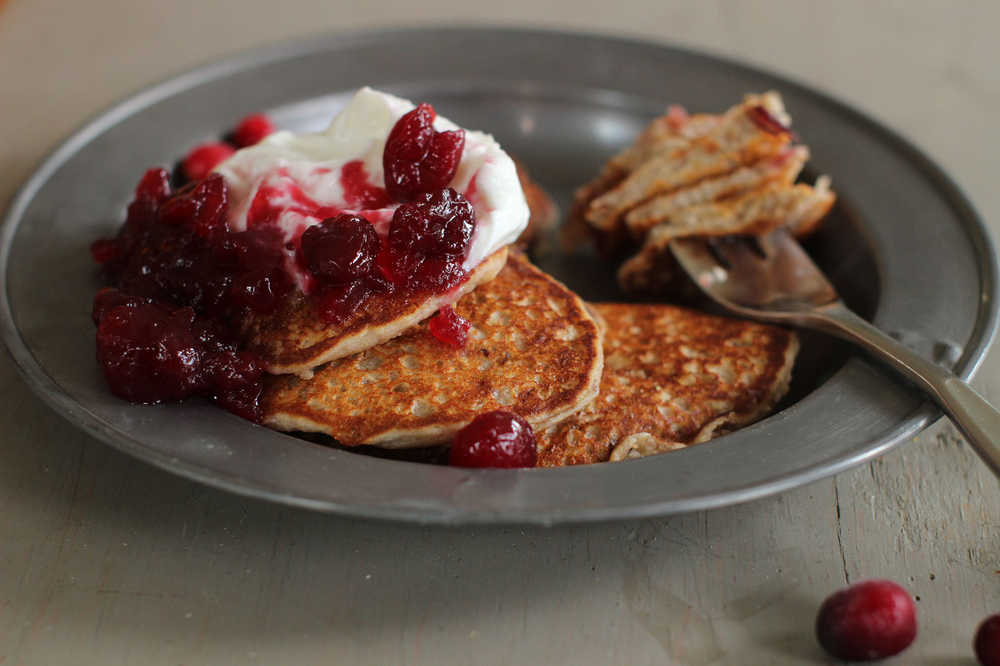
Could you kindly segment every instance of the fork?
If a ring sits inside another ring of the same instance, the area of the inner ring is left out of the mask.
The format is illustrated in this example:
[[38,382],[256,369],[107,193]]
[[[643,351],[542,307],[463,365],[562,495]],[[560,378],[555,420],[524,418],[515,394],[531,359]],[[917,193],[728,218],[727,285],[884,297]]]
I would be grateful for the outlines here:
[[855,344],[905,377],[933,399],[952,420],[993,473],[1000,478],[1000,413],[965,382],[950,372],[917,354],[868,323],[846,307],[831,284],[798,243],[787,231],[780,229],[755,239],[734,237],[710,240],[692,238],[676,239],[669,244],[673,255],[698,286],[719,304],[740,315],[770,322],[818,330]]

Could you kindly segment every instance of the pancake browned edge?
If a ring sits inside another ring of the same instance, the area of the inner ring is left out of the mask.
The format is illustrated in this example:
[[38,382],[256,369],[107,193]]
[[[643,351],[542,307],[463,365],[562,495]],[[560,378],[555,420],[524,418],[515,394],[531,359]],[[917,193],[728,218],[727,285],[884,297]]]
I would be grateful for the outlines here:
[[263,399],[264,424],[280,430],[326,433],[345,446],[374,445],[386,448],[406,448],[449,442],[456,432],[480,413],[498,409],[514,411],[538,429],[557,423],[588,404],[597,393],[604,364],[599,329],[586,306],[573,292],[529,263],[518,253],[512,253],[507,265],[496,278],[463,297],[453,307],[472,324],[467,344],[461,350],[448,346],[430,335],[426,322],[385,343],[318,369],[311,381],[291,376],[269,377]]
[[577,465],[644,456],[700,442],[749,423],[767,414],[787,391],[798,346],[796,334],[779,327],[709,315],[668,305],[592,304],[606,326],[604,338],[605,368],[598,397],[581,411],[557,425],[538,432],[539,466]]
[[376,294],[341,324],[337,326],[326,324],[311,300],[299,293],[275,313],[267,316],[251,314],[241,323],[246,349],[260,357],[267,372],[274,374],[294,374],[309,377],[313,368],[333,360],[354,354],[395,337],[480,285],[493,279],[505,265],[508,251],[505,246],[481,262],[457,288],[441,294]]

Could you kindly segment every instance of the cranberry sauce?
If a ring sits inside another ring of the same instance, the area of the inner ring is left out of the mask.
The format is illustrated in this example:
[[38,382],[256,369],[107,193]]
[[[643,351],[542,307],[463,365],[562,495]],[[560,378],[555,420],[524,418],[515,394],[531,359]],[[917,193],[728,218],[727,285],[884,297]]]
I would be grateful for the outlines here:
[[438,132],[431,126],[437,114],[430,104],[420,104],[413,110],[402,116],[388,136],[383,155],[386,189],[395,201],[406,202],[421,194],[443,189],[451,182],[457,170],[464,146],[465,139],[464,130]]
[[[456,171],[464,143],[464,131],[436,132],[431,125],[435,111],[425,104],[402,117],[390,134],[383,157],[389,187],[372,185],[360,159],[343,165],[339,175],[346,210],[313,202],[283,168],[265,177],[249,207],[246,231],[232,231],[226,221],[231,198],[225,178],[210,171],[235,149],[230,143],[214,142],[198,146],[182,160],[181,171],[192,181],[173,192],[167,170],[155,168],[145,172],[127,209],[126,219],[115,238],[95,240],[90,252],[114,287],[101,290],[94,299],[93,317],[97,327],[97,356],[113,393],[132,402],[153,403],[203,396],[247,419],[258,420],[263,371],[259,359],[240,348],[238,324],[250,312],[266,315],[275,312],[294,290],[296,277],[326,323],[337,324],[361,311],[374,294],[443,293],[467,277],[462,265],[469,249],[476,222],[472,204],[447,186]],[[431,331],[451,346],[464,346],[469,324],[448,307],[432,321]],[[247,116],[230,136],[240,147],[258,141],[275,129],[264,115]],[[291,230],[278,224],[278,218],[290,212],[299,215],[302,224]],[[380,237],[371,221],[384,222],[391,214],[386,237]]]
[[470,322],[457,313],[451,306],[446,306],[428,321],[429,330],[434,337],[443,342],[456,348],[461,348],[465,346],[471,326]]

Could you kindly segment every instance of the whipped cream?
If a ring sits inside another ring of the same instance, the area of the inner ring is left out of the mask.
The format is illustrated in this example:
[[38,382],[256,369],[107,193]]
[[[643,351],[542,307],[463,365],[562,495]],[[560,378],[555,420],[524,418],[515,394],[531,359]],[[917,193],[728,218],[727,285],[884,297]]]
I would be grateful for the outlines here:
[[[416,107],[410,101],[366,87],[359,90],[323,133],[297,135],[287,131],[278,131],[254,146],[242,149],[214,169],[224,177],[230,190],[229,229],[242,232],[264,217],[284,234],[287,243],[297,239],[306,227],[317,224],[337,211],[360,215],[371,221],[380,237],[387,237],[392,214],[399,204],[384,202],[380,208],[367,207],[357,196],[357,180],[376,188],[384,188],[382,159],[385,140],[400,117]],[[513,161],[489,134],[466,130],[462,157],[450,186],[471,201],[476,213],[476,226],[463,268],[469,272],[497,249],[514,242],[527,225],[529,212]],[[294,250],[288,249],[287,267],[302,289],[307,282],[294,260]],[[452,122],[438,114],[433,124],[437,132],[460,129]]]

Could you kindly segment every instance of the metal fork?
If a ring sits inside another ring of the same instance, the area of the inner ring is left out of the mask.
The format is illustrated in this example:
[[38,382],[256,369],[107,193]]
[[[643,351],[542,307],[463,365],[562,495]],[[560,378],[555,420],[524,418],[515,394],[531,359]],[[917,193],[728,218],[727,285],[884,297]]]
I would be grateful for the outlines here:
[[740,315],[770,322],[819,330],[856,344],[904,376],[933,399],[952,420],[994,474],[1000,477],[1000,413],[965,382],[941,367],[922,357],[869,324],[846,307],[831,284],[798,243],[783,229],[757,239],[755,247],[751,239],[731,238],[708,241],[690,238],[673,240],[670,246],[674,256],[699,287],[720,304]]

